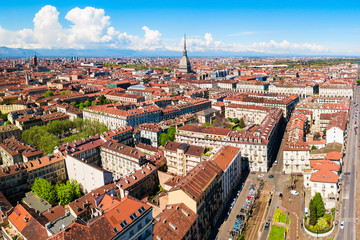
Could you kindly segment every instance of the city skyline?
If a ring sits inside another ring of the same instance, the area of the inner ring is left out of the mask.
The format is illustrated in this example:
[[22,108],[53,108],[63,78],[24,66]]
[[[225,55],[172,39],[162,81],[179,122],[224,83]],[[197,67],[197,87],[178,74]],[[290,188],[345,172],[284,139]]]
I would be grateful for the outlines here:
[[198,1],[194,3],[187,1],[181,3],[170,3],[158,1],[150,3],[139,1],[135,3],[113,3],[89,1],[79,1],[75,3],[67,1],[53,2],[36,1],[30,2],[22,1],[3,3],[0,12],[0,46],[29,49],[79,49],[90,50],[113,49],[162,52],[171,51],[182,51],[182,34],[187,33],[187,47],[190,52],[254,52],[266,54],[342,55],[360,55],[360,47],[356,44],[360,39],[360,26],[356,20],[356,16],[360,8],[360,4],[333,1],[312,3],[308,1],[296,3],[278,2],[276,4],[263,1],[258,1],[251,3],[236,3],[229,1],[223,1],[221,6],[213,1]]

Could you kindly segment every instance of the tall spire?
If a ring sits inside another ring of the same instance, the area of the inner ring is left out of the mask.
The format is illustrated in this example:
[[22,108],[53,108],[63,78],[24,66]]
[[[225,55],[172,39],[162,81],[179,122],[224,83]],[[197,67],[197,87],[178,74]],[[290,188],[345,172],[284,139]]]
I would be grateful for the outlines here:
[[186,46],[186,34],[184,34],[184,46],[183,55],[186,56],[187,55]]

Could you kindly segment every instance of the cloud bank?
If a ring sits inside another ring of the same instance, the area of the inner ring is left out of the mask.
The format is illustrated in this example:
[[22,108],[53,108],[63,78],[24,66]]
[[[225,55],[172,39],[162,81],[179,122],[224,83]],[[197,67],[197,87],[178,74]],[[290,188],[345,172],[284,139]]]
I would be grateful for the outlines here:
[[[141,27],[144,32],[143,36],[132,35],[118,30],[111,26],[110,16],[107,16],[104,9],[99,9],[91,7],[87,7],[83,9],[77,7],[72,9],[65,15],[65,19],[71,23],[70,27],[66,28],[59,23],[59,13],[55,6],[46,5],[37,12],[33,20],[34,25],[32,29],[24,29],[17,31],[10,31],[0,26],[0,46],[17,48],[34,49],[46,48],[47,49],[94,49],[109,48],[139,50],[162,50],[181,51],[183,44],[180,38],[178,42],[165,44],[162,40],[162,34],[157,30],[151,29],[146,26]],[[268,42],[256,42],[250,45],[243,45],[239,43],[233,43],[229,44],[214,39],[211,33],[207,33],[202,37],[191,38],[187,39],[187,48],[191,51],[228,51],[232,52],[251,51],[267,53],[294,53],[325,52],[328,50],[323,46],[310,43],[291,43],[285,40],[278,42],[272,40]],[[250,35],[254,32],[247,32],[242,34]]]

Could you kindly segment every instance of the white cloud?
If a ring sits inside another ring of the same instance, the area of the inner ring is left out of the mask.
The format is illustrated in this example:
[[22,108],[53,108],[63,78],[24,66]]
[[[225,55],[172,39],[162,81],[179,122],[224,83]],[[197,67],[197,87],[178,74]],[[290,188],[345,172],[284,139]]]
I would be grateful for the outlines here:
[[[144,35],[140,36],[132,35],[126,32],[122,32],[111,26],[110,16],[106,15],[104,9],[99,9],[91,7],[87,7],[83,9],[77,7],[72,9],[65,15],[65,19],[71,23],[70,27],[66,28],[61,25],[59,21],[59,13],[55,7],[50,5],[46,5],[37,12],[33,20],[34,25],[33,29],[24,29],[17,31],[8,31],[0,26],[0,46],[27,48],[66,48],[93,49],[105,47],[124,49],[141,50],[164,50],[181,51],[183,47],[183,38],[177,42],[168,42],[165,44],[162,40],[162,33],[155,29],[151,29],[147,26],[143,26]],[[323,52],[328,50],[320,45],[308,43],[291,43],[285,40],[278,42],[272,40],[268,42],[256,42],[250,45],[246,46],[239,43],[226,43],[214,39],[212,33],[207,33],[202,37],[193,36],[187,40],[187,48],[191,51],[230,51],[234,52],[247,51],[254,51],[268,53],[280,53]],[[237,35],[250,35],[255,34],[255,32],[242,32]]]
[[24,38],[31,39],[40,46],[44,48],[50,48],[57,44],[61,44],[64,40],[64,34],[63,29],[61,25],[58,20],[59,13],[55,7],[49,5],[45,5],[39,12],[35,14],[35,16],[33,20],[34,24],[34,30],[32,31],[29,29],[24,31],[20,31],[23,37]]
[[90,43],[109,42],[118,34],[113,27],[109,27],[110,25],[110,17],[105,15],[105,11],[102,9],[98,9],[91,7],[87,7],[83,9],[76,7],[68,12],[64,18],[68,20],[73,24],[70,29],[68,29],[69,34],[67,38],[68,43],[73,47],[77,47],[84,48]]

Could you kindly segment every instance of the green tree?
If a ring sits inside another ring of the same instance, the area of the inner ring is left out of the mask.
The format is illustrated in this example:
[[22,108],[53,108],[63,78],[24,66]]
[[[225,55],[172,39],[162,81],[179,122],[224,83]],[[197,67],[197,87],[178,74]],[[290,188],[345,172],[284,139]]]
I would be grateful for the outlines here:
[[49,90],[45,92],[44,96],[45,98],[53,96],[53,92],[50,90]]
[[169,140],[171,141],[175,141],[175,138],[176,128],[173,126],[171,127],[167,130],[168,137],[169,135]]
[[311,150],[317,150],[317,147],[313,145],[312,144]]
[[325,208],[324,203],[322,197],[320,193],[316,193],[313,198],[315,206],[316,206],[316,213],[317,219],[321,217],[325,214]]
[[233,120],[232,118],[232,122],[236,124],[239,123],[239,119],[238,118],[234,118]]
[[244,128],[245,126],[245,122],[243,118],[241,118],[238,125],[239,125],[240,128]]
[[165,146],[166,144],[169,140],[169,136],[165,133],[161,133],[159,137],[160,143],[162,146]]
[[102,105],[106,104],[106,99],[104,95],[100,95],[99,100],[99,104]]
[[309,220],[309,224],[315,226],[317,222],[317,219],[316,206],[313,199],[310,200],[309,209],[310,213]]
[[359,86],[360,82],[360,78],[358,81],[357,79],[357,83]]
[[75,180],[71,182],[67,181],[66,183],[58,184],[55,186],[57,198],[59,202],[61,205],[65,205],[82,196],[80,185],[75,181]]
[[5,125],[10,125],[11,124],[10,120],[7,120],[5,123]]
[[209,122],[206,122],[202,125],[206,127],[211,127],[212,126]]
[[75,101],[71,102],[70,104],[75,106],[76,104],[77,106],[77,102]]
[[88,107],[91,106],[91,102],[88,100],[87,99],[84,103],[84,107]]
[[4,122],[8,121],[8,114],[1,114],[0,118],[3,119]]
[[56,192],[53,185],[48,181],[44,179],[40,178],[36,178],[32,187],[33,188],[31,188],[34,193],[35,194],[41,198],[42,198],[49,202],[50,204],[55,205],[57,201],[56,200]]

